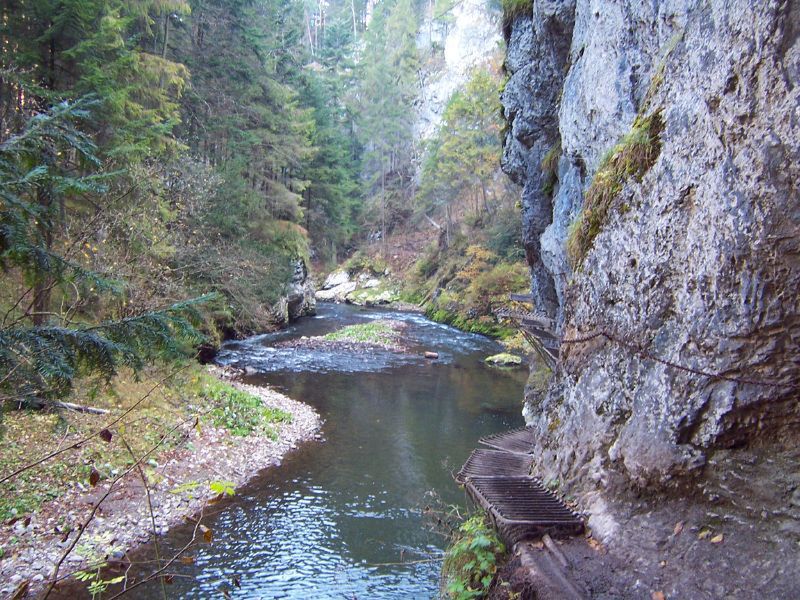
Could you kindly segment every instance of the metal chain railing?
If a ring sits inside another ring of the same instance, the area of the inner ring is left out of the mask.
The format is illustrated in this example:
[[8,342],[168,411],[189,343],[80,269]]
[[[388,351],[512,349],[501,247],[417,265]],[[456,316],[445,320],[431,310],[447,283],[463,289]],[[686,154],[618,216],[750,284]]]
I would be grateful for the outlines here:
[[560,340],[562,345],[571,345],[585,343],[603,337],[631,351],[641,357],[664,365],[674,369],[705,377],[738,383],[777,388],[797,388],[797,384],[781,383],[733,376],[718,372],[708,371],[687,366],[665,359],[656,356],[639,345],[624,340],[601,329],[585,336]]
[[[723,373],[694,368],[673,361],[658,357],[640,345],[625,340],[605,330],[598,330],[583,336],[559,340],[561,345],[576,345],[590,342],[602,337],[632,352],[642,358],[653,361],[671,368],[699,376],[742,384],[754,385],[782,389],[796,389],[800,388],[797,383],[781,383],[734,376]],[[498,317],[517,321],[517,326],[529,342],[534,335],[527,331],[522,323],[523,319],[540,319],[537,314],[527,311],[517,311],[506,309],[502,309],[496,313]],[[549,352],[547,357],[542,356],[541,342],[537,344],[532,344],[537,353],[549,363],[555,362],[554,358]],[[547,364],[552,368],[555,364]]]

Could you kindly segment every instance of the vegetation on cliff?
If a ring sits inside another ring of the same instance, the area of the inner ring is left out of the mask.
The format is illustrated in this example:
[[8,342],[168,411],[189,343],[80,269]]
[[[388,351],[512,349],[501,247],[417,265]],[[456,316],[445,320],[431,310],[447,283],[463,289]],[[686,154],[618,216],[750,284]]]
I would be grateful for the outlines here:
[[567,254],[574,268],[578,267],[589,250],[596,236],[600,233],[614,200],[622,190],[627,180],[631,178],[638,182],[656,161],[660,152],[661,145],[660,136],[664,125],[660,112],[645,117],[641,115],[636,119],[630,131],[603,158],[586,193],[582,210],[570,228],[567,244]]

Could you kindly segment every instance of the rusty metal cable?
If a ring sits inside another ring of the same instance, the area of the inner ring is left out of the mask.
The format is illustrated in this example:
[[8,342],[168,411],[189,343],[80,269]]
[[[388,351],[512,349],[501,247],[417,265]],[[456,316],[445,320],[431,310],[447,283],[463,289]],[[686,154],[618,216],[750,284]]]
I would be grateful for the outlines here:
[[578,338],[562,339],[561,344],[566,345],[586,343],[598,338],[603,337],[633,352],[639,356],[678,370],[713,379],[718,379],[738,383],[777,388],[798,388],[792,384],[772,382],[732,376],[717,372],[712,372],[690,367],[665,359],[656,356],[640,346],[623,340],[605,331],[601,330]]
[[[734,382],[735,383],[755,385],[775,388],[798,389],[798,384],[780,383],[732,376],[717,372],[713,372],[686,366],[669,360],[658,357],[639,345],[624,340],[604,330],[598,330],[584,336],[560,340],[560,345],[575,345],[590,342],[598,338],[602,337],[623,347],[641,357],[681,371],[708,378]],[[540,318],[535,313],[528,311],[512,310],[504,308],[495,312],[497,316],[515,321],[518,328],[529,342],[533,334],[527,331],[522,322],[525,318]]]

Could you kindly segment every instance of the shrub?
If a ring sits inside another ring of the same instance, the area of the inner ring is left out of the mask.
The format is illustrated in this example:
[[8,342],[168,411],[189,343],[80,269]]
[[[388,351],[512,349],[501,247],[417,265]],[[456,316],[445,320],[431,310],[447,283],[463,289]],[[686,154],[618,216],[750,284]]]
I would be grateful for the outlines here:
[[491,312],[492,305],[496,302],[506,303],[508,293],[521,292],[527,290],[530,283],[528,268],[523,263],[500,263],[489,270],[479,273],[468,287],[466,295],[466,303],[473,309],[483,314],[487,314]]
[[663,129],[662,115],[658,112],[648,117],[637,117],[630,132],[604,157],[586,194],[582,211],[570,228],[567,241],[567,254],[573,267],[578,267],[588,252],[606,220],[613,200],[622,190],[626,181],[630,178],[640,181],[649,168],[654,164],[660,152],[661,146],[660,135]]
[[454,600],[465,600],[485,597],[495,576],[499,562],[505,554],[505,548],[489,524],[484,514],[476,514],[464,522],[459,529],[457,538],[447,551],[443,563],[441,585],[444,597]]

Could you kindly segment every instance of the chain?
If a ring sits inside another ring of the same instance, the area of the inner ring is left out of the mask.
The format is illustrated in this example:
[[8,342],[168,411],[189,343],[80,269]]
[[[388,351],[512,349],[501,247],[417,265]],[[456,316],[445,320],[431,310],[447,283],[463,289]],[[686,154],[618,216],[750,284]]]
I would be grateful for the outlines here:
[[607,332],[602,330],[580,337],[561,340],[561,344],[565,345],[586,343],[598,338],[603,337],[629,350],[643,358],[651,360],[677,370],[712,379],[718,379],[738,383],[777,388],[796,388],[797,385],[763,381],[731,376],[718,372],[712,372],[690,367],[658,357],[638,345],[622,340]]

